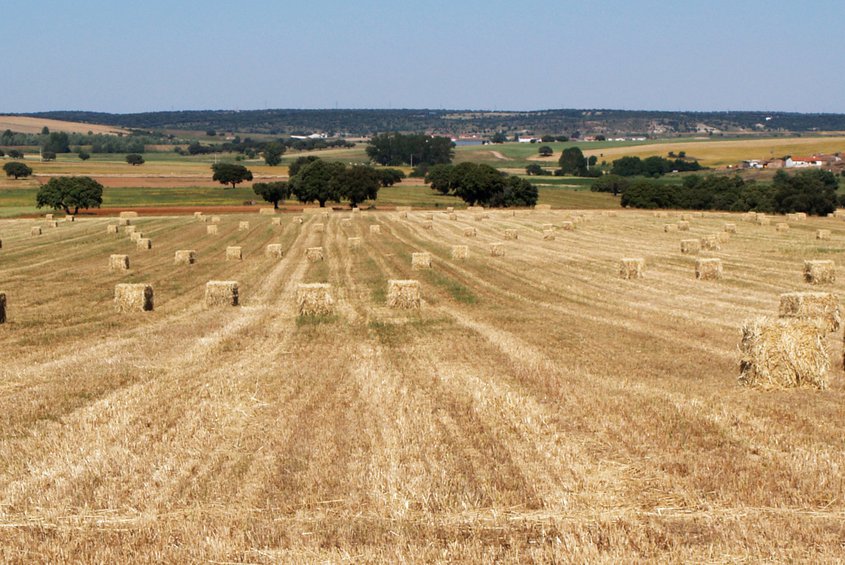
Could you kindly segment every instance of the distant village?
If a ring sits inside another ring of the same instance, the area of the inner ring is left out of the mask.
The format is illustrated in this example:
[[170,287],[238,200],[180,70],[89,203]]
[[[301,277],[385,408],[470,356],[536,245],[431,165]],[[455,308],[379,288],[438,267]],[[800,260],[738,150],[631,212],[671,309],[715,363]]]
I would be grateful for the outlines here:
[[[807,156],[789,156],[785,158],[774,158],[766,160],[745,160],[736,168],[743,169],[777,169],[806,168],[813,167],[831,169],[841,169],[845,167],[845,163],[839,153],[830,155],[822,154]],[[731,166],[727,168],[735,168]]]

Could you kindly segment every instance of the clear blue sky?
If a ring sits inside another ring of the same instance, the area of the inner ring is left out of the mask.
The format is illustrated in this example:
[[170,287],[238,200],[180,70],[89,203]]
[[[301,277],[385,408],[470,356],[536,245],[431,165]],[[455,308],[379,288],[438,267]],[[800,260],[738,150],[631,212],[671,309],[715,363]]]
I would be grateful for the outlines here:
[[721,0],[697,1],[444,0],[240,1],[0,0],[0,33],[4,71],[0,92],[0,113],[75,109],[111,112],[133,112],[178,109],[343,108],[428,108],[524,110],[551,108],[604,108],[670,110],[723,110],[742,109],[845,113],[845,1],[839,0],[808,2]]

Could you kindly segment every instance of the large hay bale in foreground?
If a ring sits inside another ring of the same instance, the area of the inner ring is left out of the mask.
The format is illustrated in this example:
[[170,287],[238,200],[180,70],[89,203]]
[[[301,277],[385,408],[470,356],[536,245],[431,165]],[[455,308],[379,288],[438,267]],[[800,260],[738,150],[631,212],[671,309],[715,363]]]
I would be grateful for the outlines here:
[[831,231],[826,229],[820,229],[816,231],[815,236],[817,240],[829,240],[831,236]]
[[622,279],[637,279],[642,278],[644,272],[645,262],[643,258],[622,258],[620,262],[620,268],[619,272]]
[[477,236],[477,232],[476,228],[470,227],[466,227],[468,228],[464,228],[463,235],[466,237],[475,237]]
[[322,247],[313,247],[306,249],[306,259],[310,262],[316,262],[324,260],[323,249]]
[[374,235],[377,234],[381,234],[381,226],[379,225],[370,225],[369,228],[369,233]]
[[141,250],[151,250],[153,246],[151,238],[139,238],[136,243],[136,247]]
[[673,232],[678,231],[678,225],[673,223],[669,223],[671,224],[664,224],[663,227],[664,232]]
[[239,261],[243,259],[242,248],[241,246],[228,246],[226,249],[225,258],[227,261],[231,260],[235,260]]
[[119,232],[119,225],[109,224],[107,227],[106,233],[109,234],[118,234]]
[[490,247],[490,255],[494,257],[501,257],[505,255],[505,249],[502,243],[492,243]]
[[216,235],[219,233],[219,229],[218,225],[214,224],[210,225],[207,225],[206,229],[207,231],[207,235]]
[[265,249],[265,256],[272,258],[283,258],[283,249],[282,244],[275,243],[277,244],[268,244]]
[[451,258],[457,260],[463,260],[468,258],[468,246],[464,245],[453,245],[451,248]]
[[205,307],[238,306],[239,302],[239,290],[237,281],[210,281],[206,283],[205,298]]
[[787,232],[789,231],[789,227],[788,223],[785,223],[781,222],[783,223],[777,223],[776,226],[776,231],[779,232]]
[[727,223],[725,224],[724,225],[724,232],[731,233],[736,233],[736,224],[734,223]]
[[139,214],[135,211],[123,211],[119,213],[119,218],[137,218]]
[[689,221],[679,221],[677,224],[679,232],[680,231],[689,231],[690,227],[690,225]]
[[5,291],[0,291],[0,324],[6,323],[7,295]]
[[388,280],[387,306],[391,308],[406,309],[419,309],[421,304],[420,287],[419,281],[415,280]]
[[680,249],[681,253],[686,254],[696,253],[700,250],[701,246],[700,240],[696,239],[686,239],[680,241]]
[[42,235],[42,231],[41,227],[31,227],[30,234],[32,236],[38,236]]
[[816,323],[829,332],[837,331],[841,324],[840,307],[838,297],[832,293],[818,292],[789,292],[780,295],[779,314],[780,318],[798,318]]
[[174,257],[174,264],[178,265],[179,264],[191,265],[196,263],[196,250],[176,250]]
[[696,279],[703,280],[717,280],[722,278],[723,270],[721,259],[715,258],[700,258],[696,261],[695,272]]
[[808,260],[804,262],[804,269],[803,274],[805,282],[812,284],[829,284],[835,282],[835,265],[833,260]]
[[556,237],[555,232],[553,229],[545,229],[547,230],[543,230],[543,240],[548,240],[546,241],[555,240]]
[[427,252],[421,252],[417,253],[412,253],[412,269],[414,270],[431,269],[431,254]]
[[115,286],[115,307],[118,312],[145,311],[152,311],[154,306],[153,299],[153,288],[150,284],[142,283],[137,284],[119,284]]
[[250,229],[250,225],[249,221],[240,221],[238,226],[238,230],[241,231],[247,231]]
[[111,254],[109,260],[109,267],[110,271],[121,271],[128,270],[130,266],[129,256],[120,254]]
[[504,239],[509,240],[517,240],[518,238],[518,233],[516,229],[505,229],[504,232]]
[[827,373],[830,363],[829,355],[825,343],[823,330],[817,325],[807,321],[793,318],[779,319],[759,318],[747,321],[742,325],[741,357],[739,382],[743,385],[766,389],[774,389],[804,387],[823,389],[827,387]]
[[721,243],[717,235],[708,235],[701,239],[701,249],[706,250],[714,251],[715,250],[720,250],[721,246],[720,243]]
[[299,284],[296,295],[298,314],[301,316],[308,316],[329,315],[334,312],[334,303],[331,292],[331,285],[324,283],[314,283],[310,284]]

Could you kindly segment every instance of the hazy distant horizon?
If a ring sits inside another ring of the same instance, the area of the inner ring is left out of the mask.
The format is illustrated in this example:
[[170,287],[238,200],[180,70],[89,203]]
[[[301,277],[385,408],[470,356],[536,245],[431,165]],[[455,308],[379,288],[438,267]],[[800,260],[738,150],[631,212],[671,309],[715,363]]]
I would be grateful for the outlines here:
[[845,46],[840,24],[845,8],[839,1],[823,0],[798,13],[794,3],[754,0],[739,2],[723,0],[674,6],[655,0],[603,0],[581,3],[540,0],[527,4],[501,0],[428,1],[424,3],[378,0],[347,2],[293,3],[259,0],[239,6],[217,0],[149,1],[140,6],[102,0],[68,3],[61,0],[43,0],[37,3],[19,3],[0,22],[8,71],[0,95],[0,114],[75,110],[122,114],[197,109],[485,109],[489,111],[535,111],[545,109],[603,109],[704,112],[739,111],[799,113],[845,113],[845,77],[834,65]]

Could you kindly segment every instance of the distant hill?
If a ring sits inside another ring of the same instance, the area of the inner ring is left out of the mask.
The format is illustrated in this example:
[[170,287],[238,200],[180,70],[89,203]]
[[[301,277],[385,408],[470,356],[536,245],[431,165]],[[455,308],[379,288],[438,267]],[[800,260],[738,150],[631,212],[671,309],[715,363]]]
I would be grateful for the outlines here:
[[318,132],[364,135],[387,131],[422,132],[457,135],[525,132],[535,134],[570,134],[618,136],[636,134],[655,136],[795,132],[845,131],[845,114],[811,114],[772,112],[667,112],[648,111],[559,109],[522,112],[408,109],[388,110],[381,109],[361,110],[347,109],[317,110],[269,109],[240,111],[219,110],[180,111],[115,114],[73,111],[61,111],[27,114],[34,117],[145,130],[190,130],[285,135]]

